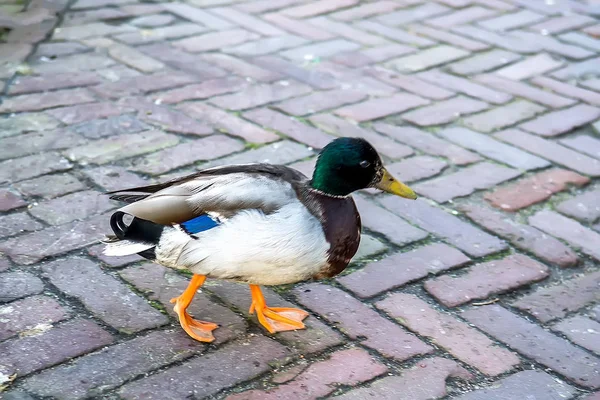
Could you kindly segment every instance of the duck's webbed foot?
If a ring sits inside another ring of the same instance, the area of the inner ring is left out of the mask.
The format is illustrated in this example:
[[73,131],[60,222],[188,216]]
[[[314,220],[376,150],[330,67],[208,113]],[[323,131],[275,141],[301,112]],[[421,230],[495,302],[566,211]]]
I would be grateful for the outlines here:
[[265,300],[260,288],[258,285],[250,285],[252,297],[252,304],[249,311],[251,315],[256,312],[259,322],[271,333],[302,329],[305,329],[305,324],[301,321],[309,315],[306,311],[300,309],[280,307],[270,307],[266,306]]
[[174,310],[177,314],[181,325],[188,335],[196,340],[203,342],[211,342],[215,339],[212,333],[214,329],[218,328],[218,324],[193,319],[186,311],[194,297],[199,287],[203,284],[206,279],[206,277],[202,275],[194,275],[185,291],[180,296],[170,300],[171,303],[175,303]]

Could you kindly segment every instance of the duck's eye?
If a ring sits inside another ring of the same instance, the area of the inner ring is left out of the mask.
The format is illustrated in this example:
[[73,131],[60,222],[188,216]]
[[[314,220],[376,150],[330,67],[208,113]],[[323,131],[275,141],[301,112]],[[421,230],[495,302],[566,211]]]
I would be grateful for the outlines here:
[[359,165],[363,168],[366,168],[370,166],[372,164],[368,161],[364,160],[365,161],[361,161]]

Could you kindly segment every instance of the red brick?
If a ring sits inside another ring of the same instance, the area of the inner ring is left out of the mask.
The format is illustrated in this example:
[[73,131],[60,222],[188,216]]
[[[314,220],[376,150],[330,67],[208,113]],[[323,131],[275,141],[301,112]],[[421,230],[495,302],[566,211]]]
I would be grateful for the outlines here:
[[122,113],[133,112],[133,108],[119,106],[109,102],[101,102],[99,103],[92,103],[59,108],[47,111],[47,113],[66,124],[72,124],[79,123],[95,119],[121,115]]
[[73,105],[85,103],[89,103],[95,101],[94,97],[85,89],[78,88],[39,94],[28,94],[6,98],[0,106],[0,113],[6,113],[42,110],[56,107]]
[[488,305],[463,312],[462,316],[481,330],[498,339],[517,351],[577,383],[587,388],[596,388],[600,386],[600,376],[597,371],[599,359],[574,346],[565,340],[551,334],[539,326],[535,325],[503,308],[497,305]]
[[501,66],[512,62],[518,60],[520,56],[511,52],[499,49],[494,49],[487,52],[473,55],[472,57],[453,63],[449,66],[449,70],[455,74],[464,75],[470,75],[489,71]]
[[508,126],[513,125],[523,120],[529,119],[545,111],[545,108],[525,100],[517,100],[508,104],[468,117],[463,120],[464,125],[468,126],[478,131],[487,132],[491,132],[495,130],[504,128]]
[[[68,170],[74,167],[67,160],[56,153],[52,152],[47,152],[16,159],[7,160],[0,163],[0,183],[15,182],[32,178],[49,173]],[[3,203],[0,208],[6,207]],[[2,202],[5,203],[6,199]]]
[[44,328],[39,334],[12,339],[0,343],[0,350],[3,355],[2,366],[8,369],[8,374],[17,373],[21,377],[38,370],[43,369],[94,350],[111,343],[113,339],[110,334],[91,321],[78,318],[48,329]]
[[553,162],[575,170],[581,173],[593,176],[600,176],[600,161],[581,154],[575,151],[571,150],[556,143],[518,130],[513,129],[497,133],[494,136],[499,139],[517,146],[529,152],[540,156]]
[[575,63],[571,63],[567,66],[553,73],[552,72],[552,76],[560,80],[581,79],[587,75],[593,75],[597,70],[600,63],[600,58],[593,58],[588,60]]
[[264,400],[288,398],[298,399],[303,398],[315,398],[327,396],[340,385],[354,386],[371,379],[386,372],[388,368],[371,357],[366,351],[359,348],[354,348],[346,350],[341,350],[331,354],[329,358],[323,361],[319,361],[312,364],[290,382],[269,390],[251,390],[228,396],[228,400]]
[[583,104],[580,104],[567,109],[561,110],[546,114],[533,120],[520,125],[521,129],[543,136],[555,136],[569,132],[576,128],[589,123],[600,117],[600,109]]
[[466,273],[456,277],[445,275],[425,282],[424,288],[439,301],[448,307],[454,307],[476,300],[486,299],[491,295],[502,293],[545,279],[549,274],[548,267],[528,257],[518,254],[513,254],[500,260],[496,260],[475,265],[466,270]]
[[597,159],[600,159],[600,140],[594,138],[590,136],[582,135],[581,136],[569,137],[559,140],[559,142],[582,153],[587,154]]
[[479,51],[487,49],[490,47],[489,45],[451,33],[451,32],[422,25],[411,25],[407,28],[413,32],[423,35],[440,42],[459,47],[469,51]]
[[522,27],[545,19],[546,17],[537,13],[527,10],[522,10],[514,13],[506,14],[493,18],[478,22],[477,25],[493,31],[504,31]]
[[92,190],[88,190],[70,194],[47,201],[36,203],[30,208],[29,212],[35,217],[51,225],[58,225],[69,222],[86,218],[93,215],[103,213],[115,207],[115,204],[110,201],[108,197],[99,192]]
[[234,25],[202,9],[183,3],[167,3],[162,5],[166,10],[182,18],[186,19],[215,30],[221,30],[230,28]]
[[570,312],[576,311],[590,303],[597,301],[599,297],[597,288],[600,283],[600,272],[595,272],[590,274],[571,279],[554,286],[542,287],[512,303],[513,306],[529,313],[541,321],[545,323],[558,318],[562,318]]
[[334,36],[328,32],[317,28],[306,22],[290,18],[278,13],[270,13],[262,16],[262,18],[280,27],[285,30],[309,40],[327,40],[333,38]]
[[275,130],[295,140],[306,144],[314,148],[321,149],[334,138],[293,118],[266,108],[261,108],[252,111],[244,112],[243,117],[263,127]]
[[186,51],[193,53],[199,53],[214,50],[218,50],[223,47],[235,45],[259,38],[259,35],[242,29],[234,29],[232,30],[206,33],[179,40],[172,42],[173,45]]
[[367,305],[336,288],[317,283],[301,285],[292,291],[300,302],[314,311],[331,323],[336,325],[348,336],[352,339],[361,338],[361,344],[378,351],[386,357],[390,357],[400,361],[405,360],[417,355],[429,353],[433,350],[430,346],[424,343],[401,327],[382,317]]
[[462,395],[457,395],[454,399],[461,400],[514,399],[528,398],[535,399],[549,399],[553,398],[558,399],[566,399],[571,398],[576,393],[575,389],[552,376],[544,372],[537,370],[525,370],[506,377],[489,385],[489,388],[480,388]]
[[355,26],[378,35],[385,37],[395,42],[403,44],[412,45],[418,47],[424,47],[434,45],[435,42],[425,38],[412,34],[400,29],[393,28],[374,22],[370,19],[355,22]]
[[[169,302],[172,298],[177,297],[186,289],[189,280],[173,271],[165,267],[155,264],[146,263],[139,266],[132,266],[120,271],[120,276],[133,285],[140,291],[147,294],[149,299],[160,302],[170,316],[176,318],[176,314],[173,310],[173,305]],[[222,305],[214,303],[206,294],[197,293],[188,310],[191,315],[199,319],[217,323],[221,326],[213,333],[217,336],[215,343],[220,344],[246,333],[246,324],[243,319],[227,308]],[[176,321],[172,323],[176,330],[181,330]]]
[[572,246],[578,248],[586,254],[600,261],[600,235],[590,229],[583,226],[574,220],[563,216],[552,211],[540,211],[529,218],[529,224],[543,231],[567,242]]
[[282,50],[306,44],[307,40],[295,35],[282,34],[281,36],[264,38],[231,47],[227,47],[221,51],[243,57],[258,56],[276,52]]
[[283,76],[279,73],[262,68],[226,54],[209,53],[201,55],[201,59],[207,62],[239,76],[243,77],[245,81],[254,80],[264,82],[272,82],[281,79]]
[[410,8],[388,13],[384,13],[376,18],[374,19],[386,25],[395,26],[405,26],[411,23],[419,21],[442,14],[448,13],[451,9],[443,5],[435,3],[425,3],[425,4]]
[[311,91],[308,86],[292,81],[281,81],[269,85],[265,84],[250,86],[238,93],[220,96],[210,99],[211,103],[225,109],[234,110],[240,110],[257,107],[265,104],[286,99],[307,93]]
[[583,176],[568,170],[554,168],[521,180],[514,184],[504,187],[498,189],[492,193],[487,194],[483,197],[495,207],[508,211],[516,211],[529,206],[543,201],[549,198],[554,194],[567,189],[569,183],[580,187],[589,183],[589,178]]
[[367,140],[382,154],[392,159],[402,158],[414,154],[413,150],[409,147],[398,143],[389,138],[369,130],[364,129],[353,123],[330,114],[319,114],[309,118],[311,122],[322,130],[337,136],[354,137],[359,137]]
[[407,73],[420,71],[444,64],[468,56],[469,52],[451,46],[443,45],[438,46],[423,50],[418,53],[413,55],[409,55],[389,61],[387,64],[401,72]]
[[431,177],[436,175],[448,166],[446,162],[439,159],[428,156],[416,156],[398,162],[386,165],[387,170],[400,181],[405,183],[419,180]]
[[102,392],[120,385],[131,379],[172,363],[186,359],[203,348],[181,331],[170,331],[164,332],[158,331],[103,349],[96,353],[82,357],[73,363],[48,370],[29,378],[24,382],[24,386],[28,392],[41,396],[76,399],[82,399],[90,396],[97,397]]
[[156,150],[176,145],[180,141],[176,136],[163,133],[159,131],[146,131],[140,133],[111,137],[95,141],[89,144],[74,148],[65,152],[65,155],[72,160],[85,164],[90,163],[103,164],[117,160],[156,151]]
[[396,293],[376,303],[377,308],[381,309],[413,331],[432,340],[462,361],[476,368],[487,375],[495,376],[510,370],[519,363],[518,357],[513,353],[505,349],[498,347],[484,335],[448,314],[437,311],[425,302],[414,295],[401,293]]
[[600,323],[581,316],[574,316],[574,317],[564,320],[553,326],[552,329],[562,333],[566,336],[573,342],[597,354],[600,354]]
[[319,0],[310,4],[309,4],[288,8],[282,11],[282,13],[288,16],[296,18],[303,18],[316,15],[328,13],[357,4],[358,0]]
[[129,187],[143,186],[152,183],[152,182],[128,171],[124,167],[106,165],[108,166],[103,166],[84,170],[83,172],[92,182],[108,191],[121,189]]
[[471,22],[491,16],[496,15],[495,11],[477,6],[473,6],[439,17],[427,20],[427,23],[442,28],[449,28],[458,25],[465,25]]
[[282,56],[295,62],[302,62],[306,60],[325,58],[338,54],[359,49],[361,46],[354,42],[343,39],[334,39],[332,40],[319,42],[315,44],[311,44],[287,50],[280,53]]
[[453,361],[445,358],[435,357],[422,360],[410,369],[403,368],[401,376],[389,376],[371,383],[368,387],[356,388],[337,397],[341,400],[361,400],[371,398],[381,400],[426,400],[443,397],[447,394],[446,381],[450,378],[457,378],[463,380],[470,380],[474,376]]
[[401,200],[396,197],[386,196],[379,202],[385,207],[394,213],[401,216],[410,222],[435,235],[446,240],[446,242],[453,245],[469,255],[475,257],[479,257],[495,253],[508,247],[505,242],[495,237],[488,234],[468,223],[464,222],[439,208],[429,204],[426,200],[420,199],[410,202]]
[[[57,301],[49,297],[40,295],[25,298],[0,307],[0,315],[2,315],[0,322],[0,342],[18,334],[22,336],[33,330],[38,329],[42,326],[59,322],[67,318],[69,312],[62,307]],[[35,312],[30,311],[35,310]]]
[[556,39],[552,36],[548,36],[522,31],[516,31],[511,33],[514,38],[523,42],[530,43],[534,43],[542,49],[548,52],[557,54],[564,57],[575,59],[584,59],[594,55],[594,53],[578,46],[569,45]]
[[358,104],[341,108],[335,111],[336,114],[360,122],[367,121],[380,118],[405,111],[405,110],[424,105],[429,103],[429,101],[417,96],[409,94],[398,94],[391,97],[382,98],[369,100]]
[[371,297],[387,291],[392,290],[405,284],[425,277],[429,275],[434,274],[463,265],[471,260],[458,250],[441,243],[435,243],[406,252],[392,255],[374,263],[371,263],[357,271],[337,279],[340,283],[361,298]]
[[499,92],[473,82],[467,79],[453,76],[439,71],[428,71],[416,75],[420,78],[430,82],[435,85],[438,85],[448,89],[466,94],[466,95],[480,99],[484,101],[496,104],[503,104],[512,99],[511,95]]
[[530,40],[522,40],[516,37],[514,37],[481,29],[471,25],[453,26],[452,31],[491,45],[497,47],[513,52],[527,54],[540,52],[541,47],[537,42]]
[[[319,319],[310,316],[303,321],[307,329],[277,333],[276,338],[284,343],[291,352],[297,355],[315,354],[320,353],[331,347],[340,345],[344,340],[339,333],[336,332]],[[210,291],[221,299],[224,303],[238,310],[244,315],[246,319],[258,324],[255,314],[251,316],[248,312],[251,301],[250,291],[248,286],[226,281],[209,281],[207,287],[210,286]],[[273,307],[277,306],[290,307],[298,307],[298,304],[293,304],[285,300],[269,288],[263,287],[262,290],[266,300],[266,303]]]
[[363,4],[341,11],[330,14],[329,17],[339,21],[353,21],[359,19],[364,19],[378,14],[387,12],[402,7],[402,5],[393,1],[375,1],[377,2]]
[[427,98],[439,100],[451,97],[454,93],[440,87],[421,80],[412,75],[404,75],[395,73],[395,72],[378,67],[366,69],[367,73],[375,78],[391,85]]
[[21,233],[35,231],[44,228],[44,226],[36,220],[30,217],[25,211],[21,213],[13,213],[6,215],[0,215],[0,238],[11,236]]
[[[249,380],[270,370],[269,363],[284,359],[288,355],[288,351],[281,345],[265,337],[255,336],[244,342],[230,344],[221,348],[215,352],[209,353],[139,380],[127,384],[118,391],[119,396],[125,399],[151,399],[184,398],[190,396],[205,397],[217,393],[223,389]],[[190,376],[194,376],[194,379],[184,379]]]
[[43,282],[40,279],[29,273],[17,271],[15,272],[8,272],[0,274],[0,303],[7,302],[42,292],[44,288]]
[[498,90],[506,92],[518,97],[522,97],[527,99],[552,108],[560,108],[574,104],[577,101],[549,93],[547,91],[535,88],[527,84],[512,80],[503,78],[493,74],[489,74],[485,75],[481,75],[476,77],[477,82],[493,87]]
[[224,135],[213,135],[206,138],[198,139],[191,142],[185,142],[180,144],[148,155],[132,161],[129,169],[138,172],[153,175],[159,175],[175,169],[201,161],[208,160],[221,157],[243,149],[244,147],[242,143]]
[[486,229],[503,238],[508,240],[516,247],[532,253],[544,261],[564,267],[570,267],[575,265],[578,260],[578,256],[568,247],[561,242],[533,227],[519,223],[510,218],[487,207],[471,204],[465,204],[458,207],[460,211],[465,213],[472,220]]
[[423,239],[427,237],[427,233],[417,228],[412,226],[399,217],[367,200],[359,196],[354,196],[355,202],[361,216],[361,221],[364,227],[383,234],[391,241],[399,245],[405,245]]
[[570,199],[562,202],[556,206],[556,210],[563,214],[585,222],[592,223],[600,217],[600,189],[585,192]]
[[312,114],[341,106],[346,104],[358,102],[365,99],[366,95],[356,91],[340,89],[336,90],[321,92],[317,92],[301,97],[290,99],[274,106],[288,114],[301,116],[302,115]]
[[117,82],[107,83],[91,88],[97,93],[104,97],[112,99],[117,99],[132,95],[146,94],[150,92],[182,86],[188,84],[193,83],[198,80],[186,74],[170,72],[172,73],[157,73],[149,75],[143,75],[120,80]]
[[12,95],[18,94],[47,91],[48,90],[62,89],[76,87],[87,86],[100,83],[103,81],[94,72],[83,72],[78,74],[63,74],[36,76],[22,76],[17,78],[17,79],[9,89],[8,93]]
[[595,22],[595,19],[584,15],[564,15],[566,16],[555,17],[529,27],[529,30],[536,32],[542,32],[545,34],[555,34],[570,30],[577,29]]
[[416,148],[426,153],[436,156],[440,156],[448,158],[450,162],[458,165],[462,165],[472,163],[481,160],[479,156],[471,152],[437,137],[429,133],[410,127],[398,126],[398,127],[381,123],[377,123],[373,125],[374,129],[412,147]]
[[19,264],[31,265],[48,256],[55,256],[84,247],[97,241],[99,237],[110,229],[109,222],[110,214],[104,214],[85,221],[78,221],[68,224],[49,228],[36,232],[28,234],[0,243],[0,251],[4,253],[11,258],[11,260]]
[[4,212],[5,211],[9,211],[27,205],[27,202],[22,199],[19,195],[8,189],[0,189],[0,211]]
[[489,105],[483,102],[459,95],[459,96],[452,98],[403,114],[402,118],[420,126],[440,125],[451,122],[466,114],[470,114],[488,109]]

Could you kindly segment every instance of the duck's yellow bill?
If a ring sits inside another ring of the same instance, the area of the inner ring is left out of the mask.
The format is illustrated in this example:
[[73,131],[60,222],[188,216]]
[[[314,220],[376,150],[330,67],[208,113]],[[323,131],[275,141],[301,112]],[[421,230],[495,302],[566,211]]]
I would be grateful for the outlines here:
[[376,188],[389,193],[402,197],[410,199],[417,199],[416,193],[409,187],[403,183],[394,178],[385,168],[384,173],[381,179],[375,186]]

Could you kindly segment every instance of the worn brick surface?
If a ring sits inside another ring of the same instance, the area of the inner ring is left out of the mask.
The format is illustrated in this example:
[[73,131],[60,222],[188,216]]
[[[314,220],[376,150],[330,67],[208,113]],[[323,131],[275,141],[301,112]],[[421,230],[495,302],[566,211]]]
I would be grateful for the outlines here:
[[561,213],[579,220],[587,222],[593,222],[600,217],[600,190],[596,189],[597,190],[591,190],[564,201],[557,205],[556,209]]
[[51,225],[58,225],[69,222],[86,218],[94,215],[103,213],[113,208],[115,203],[111,203],[107,196],[95,191],[81,191],[51,200],[34,204],[29,211],[35,217],[46,222]]
[[34,294],[42,292],[44,287],[42,281],[32,274],[25,272],[7,272],[0,275],[0,301],[3,302],[7,302]]
[[405,183],[431,177],[436,175],[448,166],[446,162],[436,158],[428,156],[415,156],[396,163],[389,164],[387,168],[396,178]]
[[547,114],[537,118],[520,126],[524,130],[538,134],[542,136],[556,136],[570,131],[580,126],[591,122],[600,117],[600,109],[586,105],[577,105],[577,106]]
[[0,307],[0,315],[2,315],[0,322],[0,342],[11,337],[45,325],[59,322],[67,318],[69,312],[56,301],[50,297],[40,295],[25,298]]
[[584,317],[576,316],[562,321],[554,325],[552,329],[561,332],[573,342],[592,351],[597,354],[600,354],[600,323]]
[[560,143],[571,148],[580,152],[591,156],[597,159],[600,159],[600,140],[594,138],[590,136],[584,135],[572,137],[567,137],[560,140]]
[[21,207],[27,204],[18,194],[8,189],[0,189],[0,211],[7,211]]
[[598,371],[600,364],[600,359],[584,351],[561,338],[554,335],[540,327],[512,313],[499,305],[488,305],[477,308],[471,309],[462,313],[463,317],[480,329],[508,345],[512,348],[546,366],[575,382],[587,388],[598,388],[600,384],[600,375]]
[[475,130],[487,133],[513,125],[523,120],[529,119],[546,110],[543,107],[525,100],[518,100],[506,105],[493,109],[466,118],[462,121],[465,125]]

